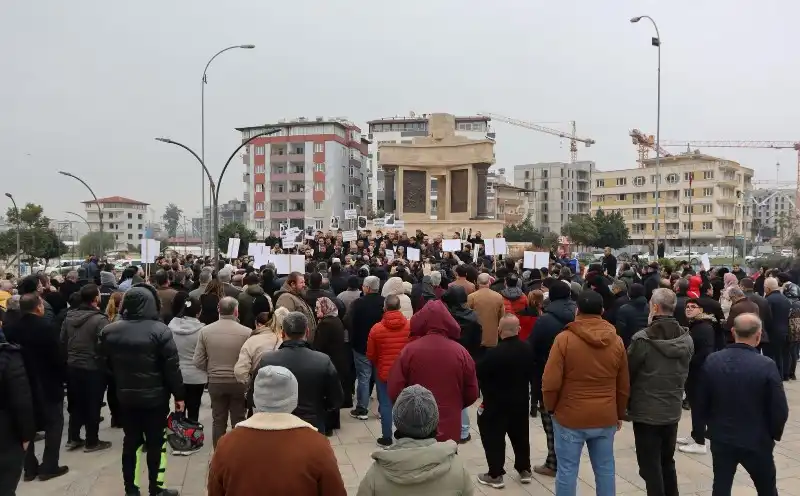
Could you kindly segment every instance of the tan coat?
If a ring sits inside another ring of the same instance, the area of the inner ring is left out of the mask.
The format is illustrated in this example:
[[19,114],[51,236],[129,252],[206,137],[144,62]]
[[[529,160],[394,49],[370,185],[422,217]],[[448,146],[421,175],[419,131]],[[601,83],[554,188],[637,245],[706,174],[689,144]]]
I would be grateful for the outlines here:
[[254,334],[245,342],[240,351],[239,356],[234,369],[234,373],[238,382],[248,385],[255,368],[259,363],[263,353],[277,350],[282,342],[281,336],[277,334],[267,327],[263,327],[258,334]]
[[450,283],[448,287],[459,286],[463,287],[468,296],[476,291],[476,287],[473,283],[466,279],[460,279],[460,278]]
[[220,316],[220,320],[204,327],[200,332],[193,360],[196,367],[207,372],[209,383],[237,383],[234,371],[242,347],[251,335],[252,330],[240,324],[231,316]]
[[486,347],[493,347],[497,345],[498,339],[498,332],[499,322],[505,313],[504,302],[503,297],[498,293],[488,288],[482,288],[467,296],[467,302],[468,306],[475,311],[482,328],[482,333],[481,346]]

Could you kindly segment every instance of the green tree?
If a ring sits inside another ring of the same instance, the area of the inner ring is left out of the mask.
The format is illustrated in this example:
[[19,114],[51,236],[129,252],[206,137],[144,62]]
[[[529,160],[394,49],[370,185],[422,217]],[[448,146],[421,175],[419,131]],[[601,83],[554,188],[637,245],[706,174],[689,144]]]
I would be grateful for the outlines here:
[[99,231],[93,231],[95,232],[90,232],[80,238],[78,246],[79,250],[82,255],[96,254],[105,252],[114,248],[116,243],[113,234],[103,232],[102,243],[101,247],[101,239]]
[[177,230],[181,216],[183,212],[178,206],[173,203],[169,203],[166,208],[162,218],[166,230],[170,237],[176,236]]
[[40,259],[48,260],[62,255],[68,251],[67,247],[60,240],[54,230],[49,227],[50,219],[43,214],[43,208],[39,205],[28,203],[18,212],[13,207],[9,208],[6,214],[6,220],[13,228],[0,235],[0,256],[13,257],[9,264],[14,264],[16,260],[17,244],[17,227],[19,225],[20,249],[27,257],[26,262],[33,263]]
[[529,214],[523,221],[518,224],[509,224],[503,227],[503,234],[506,241],[513,242],[526,242],[530,243],[535,247],[550,249],[555,246],[558,236],[554,233],[544,232],[536,229],[533,225]]
[[594,246],[601,247],[610,247],[616,249],[627,246],[629,239],[629,232],[622,216],[619,212],[612,212],[606,215],[601,208],[596,213],[593,219],[598,235],[594,242]]
[[228,248],[228,242],[229,238],[236,237],[237,233],[240,240],[239,253],[236,257],[247,254],[249,243],[256,241],[257,235],[255,231],[247,229],[247,228],[243,223],[233,222],[226,225],[219,230],[217,242],[220,251],[225,252]]
[[562,234],[569,237],[572,242],[585,246],[594,246],[599,234],[594,220],[591,216],[584,214],[574,216],[566,223],[562,227]]

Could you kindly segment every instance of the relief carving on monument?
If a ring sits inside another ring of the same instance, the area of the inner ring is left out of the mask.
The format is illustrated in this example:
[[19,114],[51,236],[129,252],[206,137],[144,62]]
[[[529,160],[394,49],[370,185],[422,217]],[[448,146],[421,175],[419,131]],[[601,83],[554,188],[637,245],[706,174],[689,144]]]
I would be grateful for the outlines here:
[[468,211],[468,176],[469,172],[466,170],[456,170],[451,172],[450,177],[450,200],[451,212],[458,213],[463,213]]
[[426,213],[427,197],[427,190],[426,185],[427,175],[425,171],[402,170],[403,184],[402,188],[403,200],[403,212],[408,213]]

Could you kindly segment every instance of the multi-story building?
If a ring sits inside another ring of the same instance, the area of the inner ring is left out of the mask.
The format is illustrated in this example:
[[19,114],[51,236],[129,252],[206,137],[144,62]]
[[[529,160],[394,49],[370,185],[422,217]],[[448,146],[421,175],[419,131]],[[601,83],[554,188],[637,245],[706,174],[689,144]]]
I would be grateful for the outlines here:
[[591,206],[592,178],[596,170],[594,161],[580,161],[573,163],[553,162],[515,165],[513,185],[531,192],[526,197],[527,201],[524,207],[524,215],[530,215],[534,227],[545,232],[561,233],[561,228],[575,214],[589,214]]
[[128,245],[132,245],[138,249],[145,230],[149,226],[146,217],[149,204],[119,196],[98,199],[102,213],[102,218],[94,200],[84,201],[86,219],[92,232],[99,230],[99,223],[103,222],[103,231],[114,236],[116,251],[124,251],[128,249]]
[[793,222],[796,215],[795,195],[797,190],[791,189],[757,189],[752,191],[750,196],[752,203],[752,231],[766,240],[778,235],[783,235],[779,231],[783,228],[789,228],[791,223],[796,229],[797,222]]
[[[414,137],[423,137],[428,135],[428,114],[417,115],[412,113],[407,117],[389,117],[368,121],[370,142],[367,171],[367,202],[375,212],[384,210],[384,182],[383,171],[379,166],[378,145],[382,143],[411,143]],[[480,116],[455,116],[456,135],[479,140],[488,139],[495,139],[495,134],[489,125],[491,118]],[[432,196],[431,201],[432,211],[436,210],[437,203],[435,179],[432,179],[431,190]]]
[[[245,201],[241,201],[236,198],[218,206],[219,211],[218,216],[219,216],[218,225],[220,229],[224,226],[230,223],[237,222],[248,224],[248,220],[247,205]],[[207,233],[212,230],[211,219],[211,206],[206,206],[204,210],[203,221]]]
[[247,225],[261,235],[277,232],[281,223],[300,228],[311,226],[317,229],[328,229],[331,216],[339,216],[343,228],[347,226],[344,217],[344,210],[360,209],[365,205],[364,184],[369,140],[361,134],[360,128],[343,118],[326,119],[319,117],[312,120],[301,117],[291,121],[282,120],[277,123],[253,127],[237,128],[245,140],[268,129],[281,129],[275,134],[257,138],[245,147],[244,164],[245,202],[247,206]]
[[[692,248],[730,244],[734,238],[743,236],[751,221],[751,209],[746,199],[752,189],[753,170],[742,166],[736,162],[699,153],[691,153],[661,158],[660,181],[655,169],[655,159],[643,160],[641,168],[609,171],[597,171],[593,174],[592,213],[601,208],[605,211],[619,211],[624,217],[632,244],[648,245],[655,239],[656,218],[659,222],[659,239],[666,240],[668,245],[674,247],[688,246],[690,233]],[[659,206],[657,211],[655,204],[657,182],[659,182]]]

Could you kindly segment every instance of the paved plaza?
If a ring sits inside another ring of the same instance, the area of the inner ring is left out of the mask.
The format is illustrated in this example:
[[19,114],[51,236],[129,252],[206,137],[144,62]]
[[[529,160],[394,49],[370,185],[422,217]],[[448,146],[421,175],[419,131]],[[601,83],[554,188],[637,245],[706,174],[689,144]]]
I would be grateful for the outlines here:
[[[20,482],[18,496],[109,496],[123,493],[120,458],[122,442],[122,430],[108,428],[109,414],[105,411],[106,420],[101,426],[101,439],[112,441],[115,445],[108,451],[91,454],[62,452],[61,463],[69,465],[70,471],[66,476],[46,482]],[[342,429],[330,440],[338,460],[341,473],[349,494],[355,494],[360,480],[371,464],[370,454],[377,449],[375,441],[380,433],[379,421],[375,418],[365,421],[354,420],[343,409],[342,414]],[[782,441],[775,449],[779,494],[800,496],[800,421],[792,414],[800,408],[800,382],[786,383],[791,415]],[[206,395],[201,419],[207,427],[206,434],[208,442],[202,451],[190,457],[169,457],[166,481],[168,487],[180,490],[183,496],[204,496],[207,469],[211,454],[210,408]],[[626,424],[617,435],[615,445],[617,480],[617,495],[645,495],[644,484],[638,474],[631,424]],[[676,459],[681,495],[710,495],[712,487],[711,455],[689,455],[677,452]],[[508,445],[506,469],[510,472],[506,477],[506,489],[496,490],[475,483],[476,494],[547,495],[554,492],[554,479],[535,475],[530,485],[520,485],[513,469],[513,453]],[[486,472],[487,468],[475,422],[476,407],[471,408],[473,441],[458,448],[471,474]],[[532,462],[536,464],[543,463],[546,453],[546,442],[540,419],[530,419]],[[594,494],[594,480],[588,456],[585,451],[581,466],[578,493],[582,495]],[[737,496],[756,494],[748,475],[740,468],[732,495]],[[680,425],[679,436],[686,436],[690,430],[689,413],[685,411]],[[269,468],[269,456],[280,456],[275,453],[265,453],[264,466]],[[377,405],[374,400],[370,411],[375,412]],[[41,453],[42,442],[37,444],[37,452]]]

